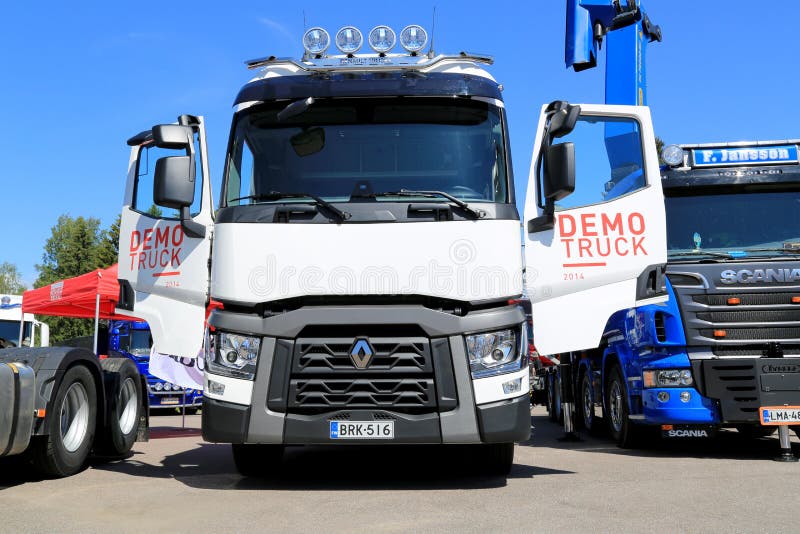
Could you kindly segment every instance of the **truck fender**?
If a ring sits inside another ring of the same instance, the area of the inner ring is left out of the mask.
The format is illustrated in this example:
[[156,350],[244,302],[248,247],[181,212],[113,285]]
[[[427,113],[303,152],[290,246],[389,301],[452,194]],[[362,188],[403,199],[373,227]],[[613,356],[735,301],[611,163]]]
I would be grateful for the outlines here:
[[106,411],[106,399],[103,384],[102,373],[97,357],[87,349],[71,347],[42,347],[30,348],[25,347],[0,350],[0,363],[21,363],[33,369],[35,376],[36,387],[34,403],[34,411],[45,409],[45,418],[37,418],[34,423],[34,430],[33,435],[39,436],[47,434],[45,419],[52,414],[53,393],[57,391],[67,370],[75,365],[83,365],[88,369],[94,379],[96,391],[98,425],[102,425],[104,415]]

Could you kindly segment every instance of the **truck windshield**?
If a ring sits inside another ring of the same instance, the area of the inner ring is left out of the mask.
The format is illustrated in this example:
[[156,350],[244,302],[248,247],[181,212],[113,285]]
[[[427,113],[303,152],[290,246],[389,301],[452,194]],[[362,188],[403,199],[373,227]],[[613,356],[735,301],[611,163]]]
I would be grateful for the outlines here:
[[[14,347],[19,346],[19,333],[20,325],[19,321],[5,320],[0,320],[0,348]],[[26,320],[23,331],[23,345],[30,346],[31,323]]]
[[798,254],[800,245],[800,191],[773,191],[724,194],[702,194],[698,191],[686,196],[669,196],[665,199],[667,220],[668,252],[673,256],[702,255],[703,251],[733,253],[731,257],[744,256],[773,256],[785,253]]
[[121,336],[120,341],[120,348],[128,353],[136,355],[149,355],[152,344],[152,337],[149,330],[135,330],[131,329],[128,336]]
[[491,103],[469,99],[407,97],[318,99],[298,113],[279,119],[278,114],[287,107],[287,101],[253,107],[240,115],[234,129],[226,172],[225,205],[230,206],[280,201],[268,196],[275,193],[302,192],[333,202],[347,202],[356,197],[376,194],[375,201],[398,201],[379,193],[407,190],[437,190],[465,201],[507,203],[508,199],[506,152],[500,109]]

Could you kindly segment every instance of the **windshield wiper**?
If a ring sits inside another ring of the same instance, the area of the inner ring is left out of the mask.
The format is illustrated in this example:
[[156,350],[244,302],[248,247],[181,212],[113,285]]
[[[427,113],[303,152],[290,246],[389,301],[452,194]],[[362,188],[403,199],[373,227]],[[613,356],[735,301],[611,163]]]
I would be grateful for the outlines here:
[[341,210],[329,202],[315,195],[303,192],[282,192],[270,191],[272,192],[255,195],[249,195],[229,200],[228,202],[243,200],[268,201],[273,201],[291,198],[307,198],[311,199],[313,203],[326,209],[332,213],[338,220],[343,221],[347,220],[351,218],[351,214]]
[[450,202],[468,213],[477,219],[482,218],[486,216],[486,212],[481,210],[470,207],[467,203],[447,193],[441,191],[425,190],[414,190],[403,189],[393,192],[388,192],[374,193],[367,196],[374,197],[399,196],[403,197],[418,196],[429,198],[441,197],[446,199]]
[[715,258],[719,258],[731,260],[740,259],[741,257],[729,253],[708,251],[702,250],[698,250],[694,251],[677,253],[669,253],[667,258],[682,257],[710,256]]
[[785,248],[774,247],[770,248],[762,248],[746,249],[746,252],[750,253],[751,252],[780,252],[788,254],[800,254],[800,249],[796,248]]

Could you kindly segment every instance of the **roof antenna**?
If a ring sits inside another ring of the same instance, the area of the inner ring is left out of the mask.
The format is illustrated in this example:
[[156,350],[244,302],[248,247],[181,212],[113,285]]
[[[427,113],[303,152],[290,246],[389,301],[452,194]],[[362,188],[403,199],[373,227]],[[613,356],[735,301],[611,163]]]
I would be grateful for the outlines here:
[[303,25],[304,33],[307,29],[307,23],[305,10],[302,11],[303,15]]
[[431,42],[429,50],[427,55],[430,60],[434,57],[434,43],[436,12],[436,7],[434,4],[433,8],[433,12],[431,30]]

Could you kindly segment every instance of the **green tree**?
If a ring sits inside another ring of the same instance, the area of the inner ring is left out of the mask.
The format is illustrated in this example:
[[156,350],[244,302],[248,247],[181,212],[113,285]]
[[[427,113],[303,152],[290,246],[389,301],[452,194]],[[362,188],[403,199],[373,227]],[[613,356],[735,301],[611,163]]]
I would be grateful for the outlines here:
[[0,294],[21,294],[26,288],[25,284],[22,281],[21,275],[15,265],[9,262],[0,263]]
[[[116,261],[116,253],[111,255],[108,243],[110,231],[101,230],[99,219],[79,217],[75,218],[65,214],[60,216],[45,244],[41,264],[37,265],[39,276],[33,286],[38,288],[68,278],[74,277],[99,268],[107,267]],[[59,317],[52,317],[47,320],[51,328],[51,341],[56,342],[71,338],[91,335],[93,331],[93,321],[86,319],[75,319]]]
[[656,143],[657,153],[658,154],[659,162],[660,165],[664,165],[665,163],[662,158],[661,155],[663,149],[665,145],[664,141],[659,137],[657,135],[655,139]]
[[119,244],[120,234],[121,217],[119,214],[110,227],[102,232],[99,250],[99,258],[102,264],[112,265],[118,261]]

